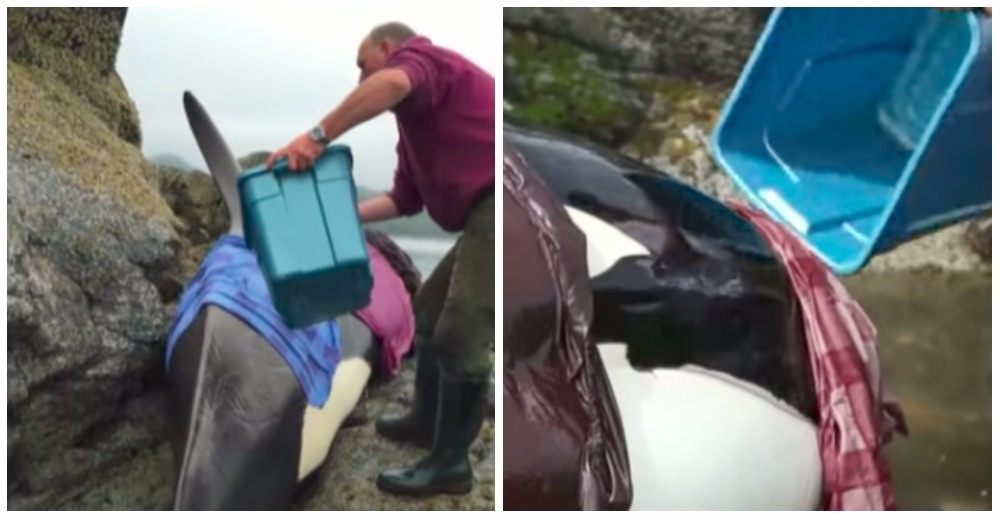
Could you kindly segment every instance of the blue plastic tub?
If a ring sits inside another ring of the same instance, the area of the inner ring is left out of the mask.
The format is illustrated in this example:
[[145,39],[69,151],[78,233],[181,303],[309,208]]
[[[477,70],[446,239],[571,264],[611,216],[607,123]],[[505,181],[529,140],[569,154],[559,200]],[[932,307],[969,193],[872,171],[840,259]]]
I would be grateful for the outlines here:
[[795,231],[840,276],[861,270],[871,257],[930,231],[981,214],[991,208],[991,23],[973,14],[924,8],[779,8],[774,11],[722,113],[712,139],[716,161],[757,206]]
[[369,303],[373,281],[364,236],[357,213],[357,194],[352,174],[353,162],[350,147],[333,145],[327,148],[310,171],[289,173],[286,160],[279,161],[272,171],[265,171],[263,165],[241,175],[239,183],[244,219],[244,232],[248,245],[255,251],[275,307],[291,328],[304,327],[358,310]]

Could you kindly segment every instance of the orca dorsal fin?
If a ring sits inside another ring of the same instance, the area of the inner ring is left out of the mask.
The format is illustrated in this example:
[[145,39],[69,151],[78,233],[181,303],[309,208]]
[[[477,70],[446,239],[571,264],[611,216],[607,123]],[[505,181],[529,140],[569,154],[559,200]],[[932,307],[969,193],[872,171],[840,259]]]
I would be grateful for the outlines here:
[[237,183],[241,170],[231,151],[205,109],[190,91],[184,91],[183,101],[186,115],[190,126],[209,171],[221,193],[229,213],[230,223],[228,233],[243,236],[243,227],[240,196]]

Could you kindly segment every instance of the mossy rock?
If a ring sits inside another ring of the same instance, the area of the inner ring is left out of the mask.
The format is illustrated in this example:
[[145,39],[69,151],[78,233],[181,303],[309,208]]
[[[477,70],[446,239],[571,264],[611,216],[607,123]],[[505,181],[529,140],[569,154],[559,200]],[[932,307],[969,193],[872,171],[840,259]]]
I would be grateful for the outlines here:
[[680,161],[706,146],[705,137],[711,134],[716,124],[723,104],[728,94],[728,89],[717,86],[668,79],[651,76],[636,81],[639,87],[652,93],[654,100],[650,113],[656,114],[637,131],[634,138],[623,147],[623,151],[642,159],[665,157],[675,161]]
[[122,139],[64,82],[52,72],[36,68],[29,68],[9,60],[7,65],[8,148],[16,146],[53,162],[58,168],[75,173],[71,181],[91,192],[108,196],[141,215],[175,221],[172,213],[158,192],[155,170],[142,156],[138,148]]
[[601,68],[600,58],[565,41],[543,35],[530,33],[512,33],[505,36],[504,53],[504,99],[512,105],[512,112],[523,120],[549,127],[564,129],[612,146],[618,146],[629,140],[645,118],[645,108],[652,98],[649,94],[633,88],[629,77],[616,77]]
[[194,246],[210,243],[226,232],[229,227],[229,215],[220,191],[210,175],[196,170],[186,171],[167,166],[157,166],[160,183],[160,190],[164,198],[173,211],[184,224],[185,229],[183,235],[189,245]]
[[562,40],[612,61],[616,71],[653,74],[685,82],[699,82],[731,84],[739,74],[761,31],[772,8],[743,8],[721,7],[679,8],[617,7],[589,8],[522,8],[506,7],[503,13],[504,28],[517,32],[531,32]]
[[142,140],[137,110],[114,68],[123,26],[127,12],[127,8],[8,8],[8,61],[48,71],[65,84],[119,136],[130,144],[139,145]]
[[676,129],[712,127],[725,93],[735,81],[771,9],[721,8],[504,8],[504,100],[511,105],[511,113],[521,120],[565,130],[617,148],[628,142],[642,141],[642,155],[661,153],[660,146],[667,146],[672,155],[687,155],[700,145]]

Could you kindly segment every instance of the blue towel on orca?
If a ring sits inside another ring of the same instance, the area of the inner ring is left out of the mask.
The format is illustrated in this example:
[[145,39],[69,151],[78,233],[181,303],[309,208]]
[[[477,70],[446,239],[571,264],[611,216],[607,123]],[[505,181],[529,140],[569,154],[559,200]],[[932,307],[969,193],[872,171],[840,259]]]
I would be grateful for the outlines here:
[[181,335],[196,317],[202,307],[210,304],[221,308],[243,321],[270,343],[285,360],[301,384],[310,404],[315,407],[323,407],[330,393],[332,375],[341,358],[339,329],[335,321],[324,322],[303,329],[290,329],[275,309],[255,255],[242,237],[227,234],[222,236],[210,250],[197,273],[185,289],[171,324],[166,351],[167,367],[174,348]]

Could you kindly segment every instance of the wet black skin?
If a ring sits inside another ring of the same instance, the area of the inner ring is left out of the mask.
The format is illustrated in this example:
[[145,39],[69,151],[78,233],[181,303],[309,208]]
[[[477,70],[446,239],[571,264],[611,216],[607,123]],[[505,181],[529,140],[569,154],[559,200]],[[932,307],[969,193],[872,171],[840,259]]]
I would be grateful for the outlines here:
[[[217,307],[205,306],[182,335],[171,357],[168,375],[168,424],[175,465],[174,510],[287,510],[298,495],[307,489],[310,479],[299,482],[298,474],[304,413],[307,405],[306,397],[297,379],[284,360],[270,344],[238,318]],[[344,360],[360,356],[374,365],[380,345],[368,327],[351,315],[339,319]]]
[[628,358],[635,368],[674,367],[690,364],[720,371],[760,386],[816,422],[818,415],[811,369],[805,345],[800,309],[786,271],[753,227],[725,205],[649,166],[581,139],[525,125],[505,116],[504,138],[546,182],[558,198],[566,204],[605,220],[652,251],[650,256],[623,258],[613,268],[590,281],[594,292],[594,333],[598,341],[625,342],[628,346]]

